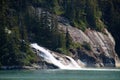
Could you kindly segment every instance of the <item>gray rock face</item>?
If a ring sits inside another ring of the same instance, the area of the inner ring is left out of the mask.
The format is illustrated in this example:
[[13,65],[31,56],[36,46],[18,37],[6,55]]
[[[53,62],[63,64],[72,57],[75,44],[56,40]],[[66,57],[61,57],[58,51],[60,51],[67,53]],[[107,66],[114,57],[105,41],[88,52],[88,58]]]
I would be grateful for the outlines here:
[[[84,46],[86,49],[82,48],[84,49],[75,49],[77,50],[71,49],[71,53],[75,54],[74,59],[78,58],[80,61],[81,63],[82,61],[84,65],[85,63],[85,66],[93,66],[102,67],[106,66],[107,67],[111,67],[120,66],[120,64],[118,64],[119,60],[119,59],[115,51],[115,42],[112,36],[107,30],[108,29],[104,29],[104,32],[106,33],[99,32],[94,30],[88,29],[84,32],[82,30],[75,28],[71,26],[69,20],[67,20],[67,19],[63,17],[57,16],[58,22],[58,28],[64,33],[66,33],[66,28],[67,28],[71,37],[73,42],[77,43],[81,43],[79,44],[83,45],[87,43],[88,46],[89,44],[91,51],[87,50],[88,47]],[[39,8],[35,9],[34,7],[30,6],[29,5],[30,11],[29,9],[29,14],[32,16],[37,15],[39,19],[40,15],[41,14],[46,12],[43,9]],[[51,15],[48,11],[47,14]],[[46,65],[48,65],[47,63]],[[51,64],[50,65],[51,67]]]
[[92,66],[107,67],[115,67],[118,60],[119,60],[117,55],[115,51],[115,42],[112,36],[107,30],[108,29],[104,29],[104,32],[106,33],[99,32],[94,30],[88,29],[84,32],[79,29],[73,27],[68,24],[67,25],[62,23],[59,23],[59,29],[63,31],[64,32],[66,32],[66,28],[68,29],[69,33],[72,38],[73,42],[82,44],[87,43],[88,43],[91,48],[91,50],[90,51],[83,49],[79,49],[75,50],[74,52],[76,51],[77,53],[78,58],[83,62],[87,65],[85,66]]

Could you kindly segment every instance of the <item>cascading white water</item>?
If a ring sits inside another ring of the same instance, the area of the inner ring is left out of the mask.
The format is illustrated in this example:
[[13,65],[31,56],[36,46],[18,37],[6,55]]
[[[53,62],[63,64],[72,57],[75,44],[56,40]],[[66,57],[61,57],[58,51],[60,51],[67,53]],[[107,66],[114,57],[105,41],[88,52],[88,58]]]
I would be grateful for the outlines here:
[[33,44],[30,45],[30,46],[40,52],[37,54],[41,57],[43,57],[45,61],[50,62],[55,65],[59,67],[61,69],[80,69],[81,68],[77,63],[75,60],[68,56],[65,57],[67,58],[71,61],[69,63],[65,64],[61,63],[61,61],[57,60],[51,53],[50,51],[40,46],[35,43]]
[[70,57],[69,56],[65,56],[70,59],[71,63],[70,64],[71,67],[75,66],[76,68],[80,68],[80,67],[76,61]]
[[[51,54],[50,52],[42,47],[38,46],[37,44],[31,44],[31,47],[35,48],[36,50],[39,50],[41,53],[38,55],[44,57],[44,59],[49,61],[60,68],[63,69],[65,68],[64,65],[62,65],[60,62],[57,61]],[[42,53],[42,54],[41,54]]]

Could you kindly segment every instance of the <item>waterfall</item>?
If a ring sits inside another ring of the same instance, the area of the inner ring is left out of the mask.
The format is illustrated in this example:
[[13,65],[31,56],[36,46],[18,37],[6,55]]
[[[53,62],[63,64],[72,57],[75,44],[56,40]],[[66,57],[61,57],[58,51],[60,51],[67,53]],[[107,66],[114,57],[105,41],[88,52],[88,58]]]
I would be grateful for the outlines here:
[[72,58],[68,56],[64,56],[69,59],[69,62],[65,64],[64,64],[59,60],[54,57],[51,53],[50,50],[44,48],[35,43],[31,44],[30,46],[35,49],[38,53],[37,55],[43,58],[45,58],[43,59],[47,62],[49,62],[57,66],[61,69],[80,69],[81,68],[76,61]]
[[71,63],[70,64],[72,68],[73,66],[77,68],[81,68],[80,67],[76,61],[72,58],[68,56],[65,56],[70,59]]

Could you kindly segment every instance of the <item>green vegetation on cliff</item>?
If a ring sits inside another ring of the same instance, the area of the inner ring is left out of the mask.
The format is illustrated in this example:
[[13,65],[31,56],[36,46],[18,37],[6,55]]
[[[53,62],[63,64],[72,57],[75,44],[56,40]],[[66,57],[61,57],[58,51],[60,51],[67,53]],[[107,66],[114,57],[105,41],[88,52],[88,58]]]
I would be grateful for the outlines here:
[[[103,29],[107,26],[109,27],[107,27],[112,33],[115,38],[117,44],[116,49],[119,54],[120,50],[119,47],[120,43],[120,37],[119,39],[120,33],[119,34],[120,27],[119,29],[120,23],[120,0],[1,0],[0,7],[0,58],[0,65],[28,65],[35,62],[36,60],[36,56],[34,55],[30,49],[29,44],[31,42],[36,42],[42,46],[46,47],[52,50],[61,52],[62,53],[68,53],[70,48],[73,44],[66,28],[66,33],[61,33],[57,28],[58,23],[57,18],[57,16],[61,16],[67,18],[69,22],[72,26],[76,27],[85,31],[86,28],[89,28],[103,32]],[[38,15],[37,9],[39,8],[42,9],[40,14]],[[87,45],[82,45],[90,51],[90,47],[86,44]]]

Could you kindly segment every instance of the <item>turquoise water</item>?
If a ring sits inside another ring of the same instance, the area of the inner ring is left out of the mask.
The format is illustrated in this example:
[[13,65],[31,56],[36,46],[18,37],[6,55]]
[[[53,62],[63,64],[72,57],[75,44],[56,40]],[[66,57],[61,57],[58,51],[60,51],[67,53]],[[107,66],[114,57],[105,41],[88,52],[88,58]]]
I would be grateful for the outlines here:
[[86,69],[80,70],[51,70],[47,69],[49,70],[1,70],[0,73],[0,80],[120,80],[120,70],[96,70],[98,69],[94,70],[89,69],[85,70]]

